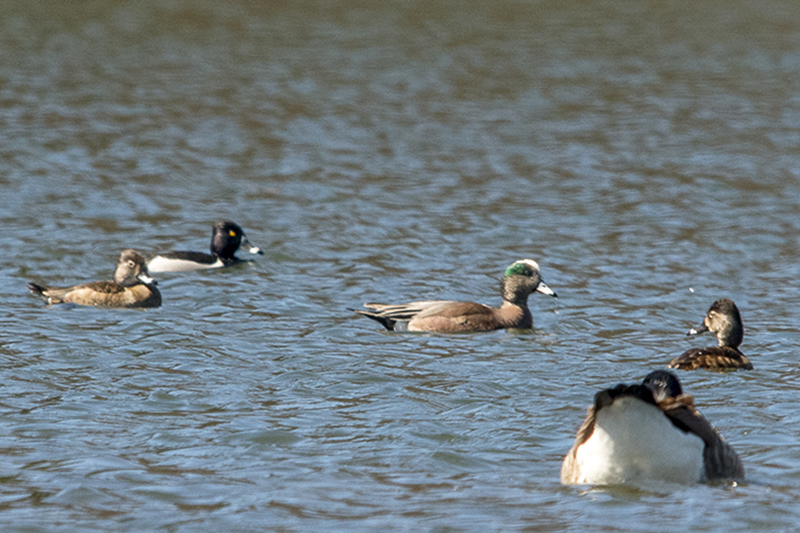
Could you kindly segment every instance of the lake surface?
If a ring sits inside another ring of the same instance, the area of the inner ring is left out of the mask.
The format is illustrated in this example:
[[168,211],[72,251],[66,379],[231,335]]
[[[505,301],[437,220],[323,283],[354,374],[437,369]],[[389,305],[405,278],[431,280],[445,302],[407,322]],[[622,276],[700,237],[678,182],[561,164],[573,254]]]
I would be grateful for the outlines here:
[[[42,1],[8,0],[0,8],[0,219],[0,282],[0,521],[3,531],[645,531],[790,531],[800,523],[800,387],[798,309],[800,299],[800,11],[795,1],[446,2]],[[746,483],[595,489],[559,485],[559,466],[597,389],[637,380],[689,348],[715,344],[712,336],[685,337],[717,297],[734,298],[746,323],[744,350],[756,370],[736,373],[681,372],[684,387],[744,460]],[[224,272],[162,275],[163,307],[145,311],[47,307],[24,288],[28,279],[55,285],[110,278],[120,250],[131,247],[147,254],[173,249],[207,250],[212,224],[223,217],[237,221],[266,255]],[[530,334],[422,335],[391,333],[348,310],[369,301],[401,303],[415,299],[464,299],[499,305],[499,278],[509,263],[534,258],[559,299],[531,296],[536,329]]]

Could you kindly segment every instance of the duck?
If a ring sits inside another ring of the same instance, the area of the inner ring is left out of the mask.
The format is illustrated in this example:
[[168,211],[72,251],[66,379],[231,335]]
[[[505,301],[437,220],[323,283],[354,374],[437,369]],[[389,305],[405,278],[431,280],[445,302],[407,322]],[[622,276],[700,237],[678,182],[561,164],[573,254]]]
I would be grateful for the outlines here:
[[263,255],[263,251],[251,243],[246,236],[241,226],[232,221],[222,220],[213,225],[210,249],[210,254],[201,252],[181,251],[174,251],[159,254],[149,259],[147,263],[148,270],[153,273],[172,272],[181,272],[229,267],[246,261],[235,256],[236,251],[241,248],[253,254]]
[[523,259],[515,262],[506,269],[503,275],[501,289],[503,301],[502,306],[497,308],[474,302],[446,301],[419,301],[403,304],[388,304],[368,303],[363,305],[368,310],[353,310],[357,313],[377,321],[390,331],[457,333],[483,332],[501,329],[531,329],[533,324],[532,316],[527,304],[528,296],[535,292],[557,297],[556,293],[542,280],[539,265],[533,259]]
[[70,303],[87,306],[125,308],[152,308],[159,307],[162,301],[161,294],[156,287],[156,283],[150,276],[143,257],[133,249],[127,249],[122,252],[116,265],[113,281],[97,281],[69,287],[45,287],[33,282],[28,283],[27,287],[33,293],[43,297],[48,304]]
[[676,375],[666,370],[657,370],[647,375],[641,384],[622,384],[597,392],[573,444],[562,463],[560,479],[564,485],[615,485],[653,480],[689,484],[721,479],[740,480],[744,478],[744,469],[739,456],[694,406],[693,397],[684,393]]
[[744,330],[740,313],[735,303],[730,298],[719,298],[709,309],[701,325],[691,329],[686,335],[694,335],[709,331],[717,335],[718,346],[691,349],[674,359],[668,364],[668,368],[686,370],[704,369],[716,371],[735,370],[739,369],[752,370],[753,366],[747,357],[738,349],[743,340]]

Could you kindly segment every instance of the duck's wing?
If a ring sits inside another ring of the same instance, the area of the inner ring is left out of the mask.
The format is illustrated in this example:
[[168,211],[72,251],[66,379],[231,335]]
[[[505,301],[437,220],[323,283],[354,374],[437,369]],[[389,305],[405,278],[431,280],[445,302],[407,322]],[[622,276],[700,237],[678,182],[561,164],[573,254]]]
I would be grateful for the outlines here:
[[443,302],[443,305],[432,306],[418,313],[408,324],[409,330],[422,331],[430,331],[444,333],[465,333],[482,332],[511,327],[527,328],[531,325],[524,322],[525,310],[517,306],[500,309],[496,309],[482,304],[471,302]]
[[104,294],[115,294],[125,292],[125,287],[113,281],[98,281],[75,286],[64,290],[68,292],[83,291],[89,291]]
[[397,322],[405,322],[409,321],[422,313],[429,313],[438,311],[450,304],[457,303],[450,301],[418,301],[402,304],[391,304],[369,303],[363,304],[368,310],[360,310],[354,309],[353,311],[379,322],[388,330],[394,330]]
[[658,405],[675,426],[684,431],[695,434],[703,440],[705,445],[704,452],[705,478],[709,480],[716,479],[740,479],[744,477],[744,468],[738,455],[734,450],[693,405],[692,395],[684,394],[677,397],[667,399]]
[[101,294],[102,295],[116,294],[126,291],[124,287],[113,281],[99,281],[68,287],[44,287],[32,282],[27,285],[31,292],[38,294],[45,298],[49,304],[55,304],[73,301],[77,298],[82,299],[88,296]]
[[706,370],[719,371],[741,369],[752,370],[753,366],[746,356],[736,349],[728,346],[713,346],[705,348],[692,349],[675,358],[668,364],[668,368],[687,370],[706,369]]
[[482,315],[491,316],[494,309],[486,305],[473,302],[443,301],[437,302],[420,302],[428,305],[414,316],[418,319],[436,316],[449,318],[470,317],[468,316]]
[[[422,313],[426,315],[438,313],[449,305],[456,304],[460,302],[448,301],[418,301],[402,304],[388,304],[368,303],[364,305],[370,313],[378,314],[384,317],[396,320],[409,320]],[[357,312],[364,313],[364,311],[358,311]]]

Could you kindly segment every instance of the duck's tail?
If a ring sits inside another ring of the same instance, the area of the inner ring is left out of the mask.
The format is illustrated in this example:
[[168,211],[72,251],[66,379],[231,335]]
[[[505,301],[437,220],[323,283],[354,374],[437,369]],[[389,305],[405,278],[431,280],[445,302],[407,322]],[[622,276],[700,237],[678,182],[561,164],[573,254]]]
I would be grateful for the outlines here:
[[46,291],[46,288],[40,285],[33,282],[28,282],[27,287],[31,292],[32,293],[44,296],[44,292]]

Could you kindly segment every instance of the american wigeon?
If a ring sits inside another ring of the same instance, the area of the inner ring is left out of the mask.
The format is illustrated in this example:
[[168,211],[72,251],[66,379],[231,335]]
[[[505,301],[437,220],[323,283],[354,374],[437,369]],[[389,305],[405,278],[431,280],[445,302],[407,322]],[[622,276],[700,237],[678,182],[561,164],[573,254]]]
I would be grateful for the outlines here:
[[555,293],[542,281],[539,266],[536,262],[530,259],[524,259],[514,263],[506,269],[502,279],[502,305],[499,309],[473,302],[443,301],[420,301],[396,305],[368,303],[364,305],[369,309],[354,311],[379,322],[388,330],[397,330],[399,325],[404,324],[406,330],[450,333],[459,332],[478,332],[509,328],[520,329],[532,328],[532,316],[527,304],[528,296],[535,291],[556,297]]
[[147,266],[150,272],[175,272],[222,268],[232,266],[247,260],[236,258],[235,254],[240,247],[253,254],[263,255],[262,251],[257,247],[251,244],[239,225],[230,221],[220,221],[213,226],[210,249],[211,253],[184,251],[176,251],[159,254],[148,260]]
[[693,396],[683,393],[678,377],[668,371],[659,370],[649,374],[640,385],[621,384],[597,393],[571,449],[563,460],[560,481],[565,484],[619,484],[644,480],[659,480],[683,483],[691,483],[716,479],[741,479],[744,475],[743,467],[737,454],[693,405]]
[[668,368],[672,368],[685,370],[704,369],[719,371],[741,369],[752,370],[753,366],[746,356],[738,349],[743,339],[744,330],[739,310],[733,301],[727,298],[721,298],[712,305],[705,317],[703,324],[690,330],[687,335],[693,335],[708,331],[716,334],[719,345],[710,347],[689,350],[674,359],[669,363]]
[[52,287],[44,287],[32,282],[27,285],[31,292],[43,296],[48,304],[71,303],[80,305],[128,308],[144,308],[157,307],[161,305],[161,294],[155,286],[155,282],[150,278],[142,256],[132,249],[127,249],[122,252],[116,267],[113,281],[98,281],[64,288]]

